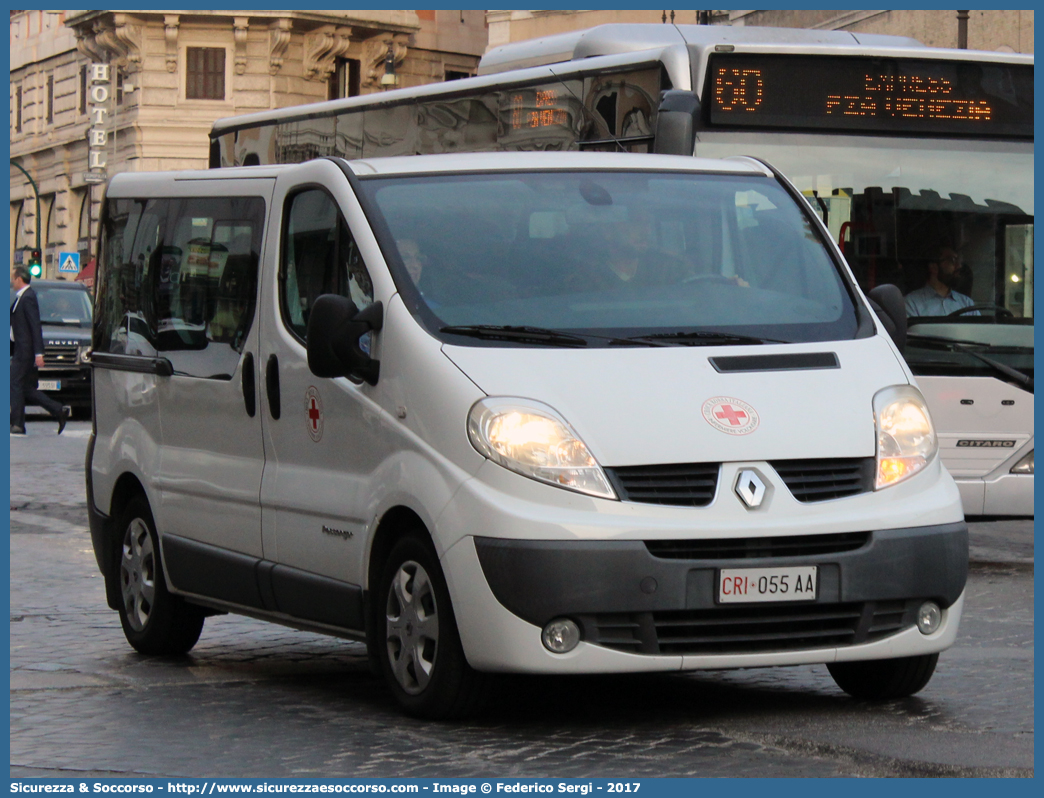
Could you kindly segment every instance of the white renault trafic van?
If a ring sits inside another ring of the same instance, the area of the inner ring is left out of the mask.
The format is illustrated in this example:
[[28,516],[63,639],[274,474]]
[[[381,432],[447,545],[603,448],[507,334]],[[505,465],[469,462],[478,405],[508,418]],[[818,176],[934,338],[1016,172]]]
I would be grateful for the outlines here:
[[365,641],[401,706],[410,713],[441,718],[466,711],[491,672],[602,673],[824,663],[845,692],[874,699],[908,695],[922,689],[957,632],[967,572],[967,533],[956,486],[940,464],[932,419],[905,363],[815,215],[787,182],[761,162],[589,153],[495,153],[346,162],[332,157],[297,165],[115,176],[105,200],[93,348],[95,422],[86,466],[93,542],[108,594],[132,646],[144,653],[176,655],[192,648],[207,616],[224,610]]

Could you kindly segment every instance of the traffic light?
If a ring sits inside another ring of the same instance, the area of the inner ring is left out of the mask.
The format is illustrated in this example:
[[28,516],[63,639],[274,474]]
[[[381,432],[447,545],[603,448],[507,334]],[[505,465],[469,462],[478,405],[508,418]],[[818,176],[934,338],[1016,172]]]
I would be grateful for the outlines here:
[[32,278],[38,278],[42,275],[41,253],[40,249],[31,249],[29,256],[29,271]]

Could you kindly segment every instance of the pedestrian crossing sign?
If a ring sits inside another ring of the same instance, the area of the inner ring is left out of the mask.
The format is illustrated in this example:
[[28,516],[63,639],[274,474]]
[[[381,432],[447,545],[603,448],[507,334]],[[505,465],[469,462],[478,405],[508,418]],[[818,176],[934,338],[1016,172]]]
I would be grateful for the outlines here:
[[78,252],[60,252],[58,258],[59,268],[59,272],[64,273],[78,273],[80,270],[80,256]]

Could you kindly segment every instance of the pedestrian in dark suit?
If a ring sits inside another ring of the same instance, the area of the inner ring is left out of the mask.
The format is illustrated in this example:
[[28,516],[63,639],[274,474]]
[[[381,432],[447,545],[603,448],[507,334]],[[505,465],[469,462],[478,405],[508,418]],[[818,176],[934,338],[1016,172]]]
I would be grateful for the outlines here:
[[29,285],[32,277],[25,266],[16,266],[12,273],[11,287],[18,293],[11,309],[11,351],[10,412],[11,434],[25,434],[25,405],[30,404],[40,406],[57,419],[59,434],[63,431],[72,410],[38,390],[37,385],[38,368],[44,364],[44,348],[38,302],[34,291]]

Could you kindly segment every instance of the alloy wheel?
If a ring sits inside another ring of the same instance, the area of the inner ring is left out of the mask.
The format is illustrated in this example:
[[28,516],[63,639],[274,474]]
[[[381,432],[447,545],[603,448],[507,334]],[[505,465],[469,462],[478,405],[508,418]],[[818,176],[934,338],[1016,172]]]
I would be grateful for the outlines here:
[[386,641],[388,656],[392,671],[400,687],[409,694],[416,695],[424,691],[433,676],[438,647],[439,623],[434,589],[426,570],[418,563],[411,560],[400,564],[389,587],[386,606]]
[[120,570],[120,580],[126,619],[134,631],[142,631],[148,623],[153,609],[156,593],[156,560],[152,537],[145,522],[140,518],[134,518],[127,527],[122,547]]

